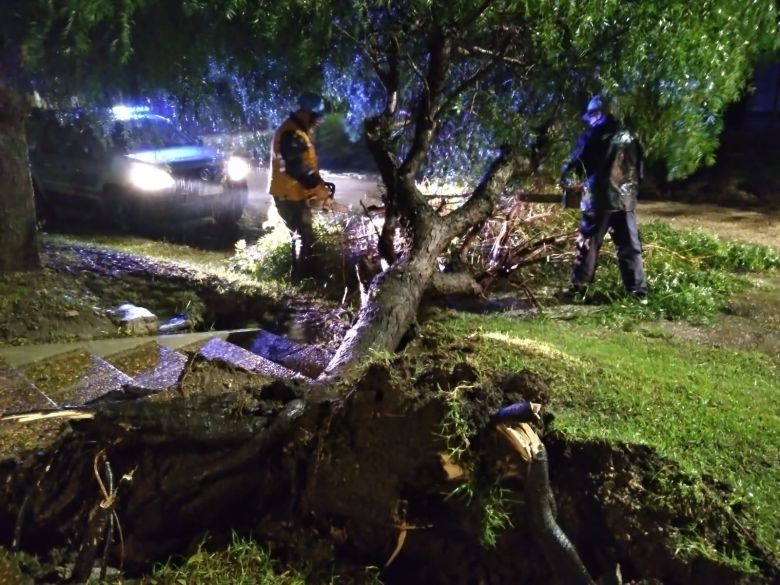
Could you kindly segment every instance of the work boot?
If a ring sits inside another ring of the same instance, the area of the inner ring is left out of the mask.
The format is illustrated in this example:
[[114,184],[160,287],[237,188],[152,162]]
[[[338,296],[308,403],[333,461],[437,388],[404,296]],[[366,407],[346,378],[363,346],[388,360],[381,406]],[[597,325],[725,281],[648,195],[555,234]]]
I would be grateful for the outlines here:
[[587,287],[583,285],[572,284],[567,288],[565,289],[559,294],[560,298],[566,301],[574,301],[582,298],[586,291]]
[[648,305],[647,293],[644,291],[631,291],[630,296],[641,305]]

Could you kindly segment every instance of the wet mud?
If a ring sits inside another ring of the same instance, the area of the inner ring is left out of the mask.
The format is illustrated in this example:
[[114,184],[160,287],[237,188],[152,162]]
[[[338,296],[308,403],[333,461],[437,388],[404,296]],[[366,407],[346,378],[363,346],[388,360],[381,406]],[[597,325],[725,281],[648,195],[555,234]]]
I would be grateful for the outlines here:
[[[34,456],[0,466],[0,544],[9,546],[11,526],[19,526],[22,550],[46,554],[54,548],[74,556],[73,547],[84,539],[85,520],[102,499],[92,471],[96,454],[104,450],[117,478],[132,471],[134,479],[120,490],[115,506],[123,527],[124,543],[110,546],[112,563],[121,556],[129,575],[146,573],[155,561],[193,553],[208,533],[214,546],[228,543],[233,531],[254,536],[282,560],[312,568],[312,583],[327,582],[336,573],[343,583],[366,583],[365,567],[374,566],[384,584],[506,584],[555,582],[555,567],[549,566],[528,521],[524,491],[525,469],[496,431],[493,416],[497,409],[522,397],[545,404],[549,392],[545,380],[527,371],[487,379],[466,362],[449,362],[425,353],[368,365],[356,382],[316,388],[296,382],[269,382],[211,364],[193,364],[187,390],[127,404],[107,404],[97,419],[73,423],[73,431]],[[778,577],[776,562],[740,526],[739,517],[723,504],[727,487],[684,476],[675,465],[644,447],[576,441],[541,427],[537,428],[548,446],[558,522],[573,541],[593,578],[614,575],[618,566],[626,583],[773,583]],[[695,552],[684,558],[676,552],[678,534],[692,531],[724,552],[749,550],[761,573],[747,575]],[[697,495],[681,499],[672,487],[683,483]],[[505,522],[495,524],[496,511],[503,510]]]

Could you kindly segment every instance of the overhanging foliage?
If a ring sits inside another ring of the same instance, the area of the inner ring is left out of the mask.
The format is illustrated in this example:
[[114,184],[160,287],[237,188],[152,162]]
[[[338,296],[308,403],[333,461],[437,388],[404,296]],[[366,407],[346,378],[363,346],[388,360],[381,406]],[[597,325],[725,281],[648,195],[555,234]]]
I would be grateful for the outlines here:
[[46,89],[62,92],[92,89],[95,96],[118,89],[131,92],[166,89],[194,100],[214,90],[203,82],[214,62],[242,78],[242,84],[255,94],[288,95],[289,89],[319,86],[346,109],[356,125],[384,110],[388,83],[396,86],[392,139],[398,157],[409,151],[414,140],[411,125],[424,98],[431,46],[437,39],[448,42],[446,79],[432,111],[436,136],[426,173],[447,178],[466,173],[476,178],[502,142],[519,144],[537,163],[537,169],[554,173],[579,128],[578,113],[589,94],[601,91],[612,97],[615,111],[637,128],[651,156],[667,162],[670,177],[686,176],[702,164],[712,164],[725,108],[741,96],[758,56],[777,46],[776,6],[771,0],[668,0],[635,4],[617,0],[574,2],[567,0],[498,1],[321,1],[287,0],[279,2],[218,1],[74,0],[59,2],[36,0],[18,9],[30,25],[24,47],[30,66],[51,73]]

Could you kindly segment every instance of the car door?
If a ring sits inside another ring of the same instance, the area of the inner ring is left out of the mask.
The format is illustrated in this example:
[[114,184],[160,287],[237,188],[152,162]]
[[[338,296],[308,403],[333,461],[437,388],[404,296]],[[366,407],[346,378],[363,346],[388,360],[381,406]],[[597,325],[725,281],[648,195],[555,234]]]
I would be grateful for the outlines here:
[[106,147],[101,143],[92,127],[86,123],[72,126],[69,130],[68,137],[62,159],[62,188],[64,193],[74,200],[80,211],[99,211],[101,207],[102,184],[100,184],[101,170],[107,163]]
[[78,185],[83,197],[92,200],[99,200],[103,191],[103,178],[110,163],[110,159],[106,145],[98,136],[97,132],[90,126],[81,131],[78,142],[78,157],[74,160],[73,171],[73,182]]
[[46,194],[54,203],[58,203],[61,196],[67,189],[66,173],[67,165],[64,159],[67,139],[67,130],[56,120],[50,120],[44,125],[41,138],[37,142],[35,149],[30,154],[32,178],[37,189]]

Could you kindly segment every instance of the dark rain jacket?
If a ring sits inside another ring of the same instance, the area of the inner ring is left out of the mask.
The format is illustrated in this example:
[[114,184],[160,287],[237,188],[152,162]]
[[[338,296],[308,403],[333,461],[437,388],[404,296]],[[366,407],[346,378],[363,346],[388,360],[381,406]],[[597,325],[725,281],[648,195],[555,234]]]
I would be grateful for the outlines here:
[[641,146],[635,135],[625,128],[611,115],[607,115],[603,122],[584,131],[563,170],[564,176],[573,168],[583,173],[585,177],[581,209],[586,212],[613,211],[634,211],[636,207],[639,183],[642,177],[643,157]]

